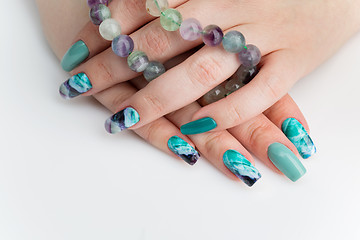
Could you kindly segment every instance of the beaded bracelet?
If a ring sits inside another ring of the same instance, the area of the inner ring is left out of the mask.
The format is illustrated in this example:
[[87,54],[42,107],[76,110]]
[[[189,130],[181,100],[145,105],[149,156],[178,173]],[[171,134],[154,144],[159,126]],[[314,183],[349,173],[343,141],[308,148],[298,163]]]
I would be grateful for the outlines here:
[[[200,99],[202,105],[206,105],[221,99],[242,87],[253,79],[258,72],[257,64],[261,61],[261,51],[254,45],[246,45],[245,38],[243,34],[237,31],[231,31],[225,34],[219,26],[215,25],[209,25],[203,29],[199,21],[193,18],[187,19],[183,21],[180,12],[175,9],[169,8],[168,0],[146,0],[146,11],[153,16],[160,17],[161,26],[168,31],[175,31],[179,30],[181,36],[184,40],[191,41],[198,40],[201,36],[205,45],[212,46],[217,46],[222,44],[226,51],[237,54],[241,64],[240,68],[237,71],[230,79],[211,90]],[[112,41],[112,49],[115,54],[123,58],[127,57],[127,62],[130,69],[136,72],[143,72],[145,79],[149,82],[163,74],[166,70],[162,63],[155,61],[149,61],[148,56],[142,51],[138,50],[134,51],[134,42],[129,35],[121,35],[121,26],[116,20],[111,18],[111,13],[107,5],[112,0],[88,0],[88,4],[91,8],[90,13],[90,19],[95,25],[99,25],[99,30],[100,34],[105,40]]]

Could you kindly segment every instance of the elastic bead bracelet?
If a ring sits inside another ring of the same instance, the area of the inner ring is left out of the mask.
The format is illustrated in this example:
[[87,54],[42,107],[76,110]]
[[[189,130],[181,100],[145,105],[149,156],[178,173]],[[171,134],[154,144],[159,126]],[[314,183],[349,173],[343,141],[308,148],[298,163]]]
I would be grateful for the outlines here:
[[[257,66],[261,59],[261,54],[259,49],[254,45],[247,45],[243,34],[237,31],[231,31],[225,34],[219,26],[215,25],[208,25],[203,29],[199,21],[193,18],[190,18],[183,21],[181,13],[175,9],[169,8],[168,0],[146,0],[146,9],[149,14],[156,17],[160,17],[161,26],[168,31],[175,31],[179,30],[181,36],[184,40],[191,41],[198,40],[201,36],[205,45],[212,46],[217,46],[221,44],[226,51],[237,54],[238,58],[242,64],[235,74],[226,81],[208,92],[200,100],[201,104],[206,105],[221,99],[244,86],[254,78],[258,72]],[[149,61],[148,56],[143,52],[138,50],[134,51],[134,43],[130,36],[126,35],[121,35],[121,26],[116,20],[111,18],[111,13],[107,6],[110,0],[88,0],[88,4],[91,8],[90,13],[91,20],[94,24],[99,25],[99,30],[100,34],[103,38],[112,42],[112,49],[114,53],[120,57],[127,58],[127,62],[130,69],[136,72],[144,72],[144,77],[149,82],[163,74],[166,70],[162,63],[155,61]]]

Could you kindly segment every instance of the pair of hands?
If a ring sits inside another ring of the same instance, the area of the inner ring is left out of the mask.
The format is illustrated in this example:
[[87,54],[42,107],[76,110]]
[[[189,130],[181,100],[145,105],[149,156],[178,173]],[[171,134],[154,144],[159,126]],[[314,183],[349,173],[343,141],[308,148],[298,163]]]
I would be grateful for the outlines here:
[[[281,143],[298,156],[296,146],[280,130],[284,121],[289,118],[295,118],[309,131],[306,121],[296,105],[286,93],[294,83],[334,53],[359,27],[359,17],[351,4],[359,6],[359,1],[334,1],[330,3],[324,0],[300,2],[294,0],[258,1],[253,2],[236,0],[217,1],[201,0],[177,0],[169,1],[170,6],[178,9],[185,19],[194,17],[204,24],[217,23],[225,32],[236,29],[245,35],[247,42],[259,46],[263,56],[262,67],[258,75],[247,85],[224,99],[203,108],[195,100],[232,75],[240,64],[234,55],[226,52],[220,48],[203,47],[186,57],[185,62],[180,55],[199,45],[199,41],[189,42],[182,40],[178,33],[167,32],[161,28],[159,21],[145,12],[145,0],[113,0],[109,6],[113,17],[122,25],[122,34],[129,34],[134,40],[136,48],[145,51],[150,58],[162,62],[168,62],[170,70],[144,87],[144,80],[128,68],[125,60],[117,57],[110,48],[110,42],[103,40],[98,32],[98,28],[90,22],[74,37],[70,34],[62,38],[81,40],[85,42],[90,54],[82,64],[70,72],[74,74],[85,72],[92,84],[92,89],[83,95],[92,95],[113,112],[117,112],[129,106],[133,107],[140,115],[140,121],[131,128],[142,137],[169,154],[168,140],[173,136],[178,136],[197,149],[218,168],[231,178],[236,179],[231,168],[224,166],[223,155],[227,150],[233,149],[240,153],[253,164],[252,152],[268,166],[276,171],[281,170],[291,179],[286,170],[275,167],[267,148],[274,143]],[[217,128],[207,133],[185,136],[179,131],[179,127],[187,122],[209,116],[217,122]],[[38,4],[42,13],[50,9],[77,15],[78,23],[85,21],[87,9],[84,2],[82,6],[73,7],[71,1],[62,2],[59,6],[55,3],[38,0]],[[79,28],[76,22],[54,21],[48,32],[48,39],[56,39],[57,32],[53,29]],[[62,56],[64,43],[53,41],[52,45],[58,56]],[[55,14],[51,18],[63,19],[61,15]],[[47,20],[51,17],[43,15]]]

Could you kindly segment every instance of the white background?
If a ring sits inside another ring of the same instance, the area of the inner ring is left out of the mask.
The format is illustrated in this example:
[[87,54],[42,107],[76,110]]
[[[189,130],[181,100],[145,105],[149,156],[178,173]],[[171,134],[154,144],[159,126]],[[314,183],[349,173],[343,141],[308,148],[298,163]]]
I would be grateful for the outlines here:
[[111,136],[104,131],[103,122],[110,113],[93,100],[82,98],[68,102],[58,96],[58,85],[69,77],[61,69],[58,62],[46,45],[34,5],[31,1],[12,0],[4,5],[1,17],[2,28],[0,50],[1,57],[0,66],[1,85],[0,104],[0,240],[115,239],[152,239],[156,240],[217,239],[360,239],[360,161],[358,152],[360,131],[360,35],[355,36],[330,60],[296,85],[290,93],[300,106],[309,122],[318,151],[316,156],[303,162],[308,170],[307,174],[295,184],[284,177],[275,174],[258,161],[257,165],[264,177],[251,189],[238,182],[232,182],[203,158],[193,168],[157,150],[130,132]]

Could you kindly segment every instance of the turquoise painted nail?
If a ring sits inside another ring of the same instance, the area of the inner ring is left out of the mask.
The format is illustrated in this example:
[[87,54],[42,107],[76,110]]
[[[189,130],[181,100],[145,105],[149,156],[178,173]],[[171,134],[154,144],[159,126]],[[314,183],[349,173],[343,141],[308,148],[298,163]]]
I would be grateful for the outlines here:
[[312,140],[301,123],[297,120],[294,118],[288,118],[283,122],[282,126],[282,130],[289,140],[294,144],[302,158],[306,159],[310,157],[314,154],[316,153],[316,148]]
[[62,97],[66,99],[70,99],[78,96],[92,89],[92,85],[89,79],[85,73],[80,73],[76,75],[75,75],[61,85],[59,89],[59,92]]
[[280,143],[274,143],[269,146],[268,151],[268,156],[275,166],[291,180],[294,182],[298,180],[300,178],[306,173],[306,169],[300,161],[292,151],[284,145]]
[[177,136],[172,136],[168,141],[168,146],[170,150],[186,162],[191,165],[194,165],[197,161],[199,159],[200,155],[191,145],[179,137]]
[[85,43],[83,41],[79,40],[79,41],[72,45],[66,53],[63,58],[61,62],[61,65],[64,70],[68,72],[71,71],[83,62],[89,55],[89,50]]
[[140,121],[140,117],[138,113],[134,108],[128,107],[123,110],[120,111],[112,116],[106,120],[105,124],[105,128],[107,132],[114,134],[122,131],[127,129],[128,128],[133,126]]
[[249,186],[251,187],[257,180],[261,178],[261,174],[260,173],[243,155],[238,152],[234,150],[229,150],[224,153],[223,157],[223,161],[226,167],[245,183]]
[[187,135],[198,134],[202,133],[207,132],[217,127],[217,124],[214,119],[207,117],[205,118],[199,119],[192,122],[190,122],[184,125],[182,125],[180,129],[182,134]]

